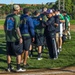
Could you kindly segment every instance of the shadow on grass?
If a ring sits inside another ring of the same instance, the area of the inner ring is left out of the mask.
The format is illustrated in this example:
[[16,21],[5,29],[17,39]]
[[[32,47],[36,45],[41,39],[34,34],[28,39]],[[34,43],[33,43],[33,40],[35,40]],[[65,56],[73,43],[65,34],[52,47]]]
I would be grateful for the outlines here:
[[5,49],[6,51],[6,43],[4,37],[5,39],[5,35],[4,34],[0,34],[0,54],[4,54],[5,56],[6,52]]
[[6,55],[6,47],[5,42],[1,42],[3,43],[0,43],[0,54],[2,54]]

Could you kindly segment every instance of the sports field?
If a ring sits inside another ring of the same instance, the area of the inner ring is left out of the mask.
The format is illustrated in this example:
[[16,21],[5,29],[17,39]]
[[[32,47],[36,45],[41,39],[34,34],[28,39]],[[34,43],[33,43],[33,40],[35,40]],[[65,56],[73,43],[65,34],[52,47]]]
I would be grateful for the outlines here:
[[[65,68],[73,66],[74,68],[75,64],[75,33],[71,28],[71,33],[72,39],[70,40],[66,40],[65,44],[64,42],[63,45],[62,52],[60,52],[59,57],[57,60],[52,60],[48,58],[48,50],[47,49],[43,50],[42,56],[43,58],[43,60],[39,61],[37,59],[37,53],[38,55],[37,51],[34,51],[34,57],[28,59],[28,63],[30,66],[26,69],[30,70],[28,69],[48,69],[59,68],[63,69],[61,68]],[[0,29],[0,71],[4,71],[7,66],[7,62],[6,59],[7,61],[6,56],[6,45],[5,41],[6,43],[5,39],[5,35],[3,29]],[[15,62],[16,58],[14,56],[12,59],[12,64],[16,69],[16,62],[15,64],[16,60]],[[3,20],[0,20],[0,25],[2,26],[4,22]],[[73,28],[74,30],[74,25]]]

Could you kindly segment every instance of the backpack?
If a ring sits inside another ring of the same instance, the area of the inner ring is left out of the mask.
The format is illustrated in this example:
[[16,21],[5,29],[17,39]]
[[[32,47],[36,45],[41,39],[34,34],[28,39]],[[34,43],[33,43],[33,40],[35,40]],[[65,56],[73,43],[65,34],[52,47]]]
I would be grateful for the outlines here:
[[32,17],[34,26],[35,27],[40,24],[40,20],[39,22],[38,17]]
[[13,30],[15,26],[13,25],[15,25],[14,18],[12,17],[8,17],[7,20],[6,25],[7,23],[7,31],[12,31]]

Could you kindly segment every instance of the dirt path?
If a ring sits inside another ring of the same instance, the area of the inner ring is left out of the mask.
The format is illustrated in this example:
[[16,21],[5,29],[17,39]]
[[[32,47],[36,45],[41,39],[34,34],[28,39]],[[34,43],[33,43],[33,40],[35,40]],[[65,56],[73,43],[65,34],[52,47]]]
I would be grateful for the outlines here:
[[2,30],[4,28],[1,24],[0,26],[0,30]]
[[70,28],[72,31],[75,31],[75,25],[71,25]]
[[57,69],[40,69],[28,70],[22,73],[16,73],[14,72],[10,73],[6,72],[2,72],[2,74],[0,71],[0,75],[75,75],[75,67],[67,67],[69,68],[65,68],[59,69],[61,68]]

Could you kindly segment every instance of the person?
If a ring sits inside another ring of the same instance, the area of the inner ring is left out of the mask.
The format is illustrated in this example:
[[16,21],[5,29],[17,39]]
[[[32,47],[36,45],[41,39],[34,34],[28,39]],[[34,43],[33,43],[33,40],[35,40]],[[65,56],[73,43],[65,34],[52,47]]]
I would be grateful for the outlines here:
[[20,26],[20,30],[22,35],[23,41],[23,46],[24,54],[23,67],[28,67],[29,65],[27,63],[28,54],[31,42],[31,41],[34,42],[35,38],[34,39],[35,36],[34,27],[32,18],[28,15],[30,15],[30,10],[28,8],[24,8],[23,11],[23,13],[20,18],[20,22],[21,22]]
[[63,14],[65,21],[65,33],[66,39],[71,39],[70,28],[70,17],[65,10],[64,12],[63,10]]
[[65,20],[63,15],[62,12],[63,11],[58,10],[58,13],[60,21],[60,26],[59,39],[59,51],[58,52],[62,51],[62,40],[64,27]]
[[7,55],[7,62],[8,66],[7,71],[9,71],[9,72],[13,70],[13,67],[11,65],[11,57],[12,55],[16,55],[17,63],[17,70],[15,71],[20,72],[21,70],[21,72],[26,70],[24,68],[23,70],[20,66],[21,61],[22,47],[22,42],[23,42],[21,33],[20,32],[19,26],[20,24],[20,16],[19,18],[18,14],[20,11],[20,6],[18,5],[13,5],[13,13],[8,15],[7,16],[5,20],[4,26],[6,41]]
[[41,54],[42,52],[43,40],[43,36],[44,30],[42,26],[41,21],[42,20],[40,14],[40,13],[37,9],[34,13],[34,16],[32,17],[34,26],[35,28],[35,44],[37,45],[38,49],[38,58],[36,59],[41,60],[42,60]]
[[56,32],[56,41],[58,54],[59,54],[59,37],[60,27],[59,23],[60,25],[60,18],[59,20],[58,10],[53,10],[53,16],[55,20],[55,24]]
[[[45,7],[42,9],[42,13],[40,15],[42,19],[42,25],[43,25],[43,22],[47,22],[48,19],[46,15],[47,8]],[[45,39],[45,36],[43,35],[44,42],[43,42],[44,43],[42,48],[42,52],[44,52],[44,49],[46,49],[47,48],[47,45],[46,45],[46,39]],[[43,26],[44,27],[44,26]],[[44,29],[45,29],[45,28]]]
[[52,9],[48,9],[47,11],[47,15],[48,19],[47,22],[43,23],[46,25],[45,32],[46,40],[49,52],[49,54],[50,58],[55,60],[56,59],[58,58],[57,50],[55,36],[56,38],[56,34],[55,23],[54,25],[55,21],[55,20],[52,13],[53,13]]

